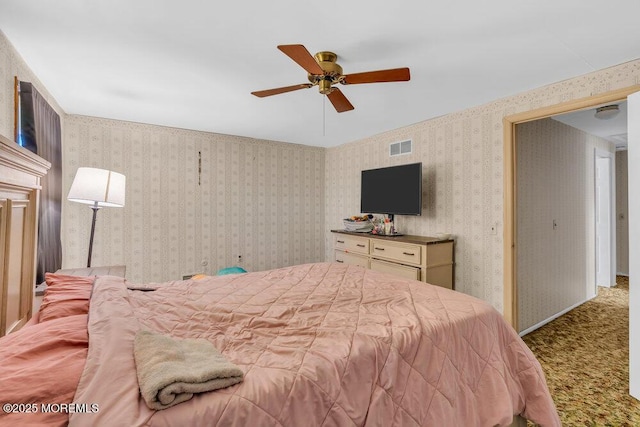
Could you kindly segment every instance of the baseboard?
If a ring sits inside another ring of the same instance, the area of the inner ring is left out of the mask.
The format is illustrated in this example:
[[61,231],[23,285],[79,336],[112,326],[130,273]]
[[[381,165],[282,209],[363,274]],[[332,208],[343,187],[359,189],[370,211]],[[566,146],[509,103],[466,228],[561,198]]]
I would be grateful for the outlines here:
[[596,297],[597,295],[592,296],[567,308],[544,320],[526,329],[519,333],[520,338],[521,337],[528,334],[561,316],[566,313],[581,305],[590,300]]
[[619,272],[615,274],[618,276],[630,277],[629,276],[629,274],[627,273],[621,273]]

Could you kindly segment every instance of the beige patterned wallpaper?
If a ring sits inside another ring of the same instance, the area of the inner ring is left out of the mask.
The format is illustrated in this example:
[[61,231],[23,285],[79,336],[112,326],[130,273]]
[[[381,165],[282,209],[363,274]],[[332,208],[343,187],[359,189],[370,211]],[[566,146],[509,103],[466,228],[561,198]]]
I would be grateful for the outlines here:
[[586,301],[596,295],[595,274],[595,148],[614,153],[614,144],[551,119],[544,119],[516,125],[518,146],[516,151],[517,165],[517,228],[516,233],[519,250],[517,254],[518,310],[520,332],[544,321],[568,308]]
[[[640,80],[640,59],[630,62],[513,96],[347,144],[326,150],[326,208],[325,258],[331,259],[332,249],[330,229],[341,227],[341,218],[359,212],[359,176],[362,169],[419,161],[423,162],[423,171],[426,181],[423,215],[419,217],[397,216],[402,232],[427,236],[442,230],[456,235],[455,274],[456,289],[486,300],[502,312],[503,304],[503,117],[638,84]],[[391,159],[388,154],[389,143],[412,138],[414,145],[414,154]],[[493,235],[491,228],[497,225],[497,232]]]
[[[502,235],[503,185],[502,120],[505,116],[640,83],[640,59],[541,88],[326,150],[297,146],[288,149],[280,144],[234,137],[71,116],[63,119],[66,168],[64,186],[67,191],[76,167],[81,163],[122,170],[129,180],[127,207],[99,212],[94,264],[128,261],[128,276],[136,280],[161,280],[203,269],[200,262],[208,260],[207,272],[221,265],[235,264],[237,252],[242,251],[247,269],[269,268],[305,260],[332,259],[331,228],[340,227],[342,217],[359,212],[359,173],[364,168],[423,161],[426,184],[423,216],[397,218],[403,232],[426,235],[445,230],[456,235],[456,289],[483,298],[502,311],[503,299],[503,248]],[[0,132],[6,135],[12,129],[13,75],[36,82],[34,77],[0,32]],[[86,207],[68,203],[64,205],[65,243],[69,245],[64,265],[85,264],[90,217]],[[195,186],[193,167],[196,148],[209,158],[202,177],[212,185],[208,190]],[[415,153],[395,159],[388,158],[388,143],[412,138]],[[256,204],[266,212],[252,210]],[[238,176],[229,165],[237,166]],[[35,85],[46,94],[41,83]],[[290,178],[304,179],[303,184]]]
[[[67,193],[78,166],[94,166],[121,172],[127,177],[126,207],[122,208],[104,208],[98,214],[93,260],[94,265],[127,264],[127,278],[134,281],[158,281],[179,279],[183,275],[201,272],[211,274],[223,267],[239,265],[250,271],[261,270],[308,262],[322,261],[324,256],[323,221],[325,151],[321,148],[103,119],[70,115],[66,122],[64,138],[65,173],[62,190]],[[84,205],[66,202],[64,206],[63,241],[65,267],[85,264],[92,212]],[[200,152],[202,160],[201,183],[198,183],[198,158]]]
[[629,275],[629,227],[628,214],[629,210],[628,201],[628,151],[618,151],[615,158],[616,170],[616,240],[617,274]]
[[[124,209],[106,208],[98,212],[92,265],[127,264],[127,278],[136,281],[159,281],[177,279],[183,275],[201,272],[214,273],[221,267],[240,265],[250,271],[324,260],[324,174],[325,150],[321,148],[103,119],[66,115],[0,31],[0,133],[11,138],[13,134],[13,76],[32,82],[60,114],[63,131],[63,159],[64,167],[63,194],[67,194],[78,166],[90,166],[111,169],[125,174],[127,178],[127,201]],[[63,201],[63,267],[85,266],[90,229],[91,211],[86,206]],[[202,159],[201,182],[198,186],[198,152]]]

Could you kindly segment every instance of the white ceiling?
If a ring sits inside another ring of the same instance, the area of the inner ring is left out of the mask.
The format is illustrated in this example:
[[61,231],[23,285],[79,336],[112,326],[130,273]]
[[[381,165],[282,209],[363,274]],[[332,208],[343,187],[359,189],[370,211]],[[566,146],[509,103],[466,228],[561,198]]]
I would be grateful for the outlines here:
[[[338,145],[631,60],[640,57],[639,0],[555,0],[479,2],[475,0],[421,1],[415,0],[393,2],[380,0],[322,1],[291,0],[214,2],[201,0],[56,0],[1,0],[0,5],[0,28],[46,87],[67,113],[110,118],[325,147]],[[408,66],[411,70],[411,82],[340,86],[356,110],[338,114],[314,88],[259,99],[249,92],[306,82],[306,72],[276,48],[278,44],[304,44],[312,54],[323,49],[336,52],[345,74]]]
[[609,119],[598,119],[594,117],[596,107],[555,116],[552,118],[568,125],[581,130],[589,134],[597,136],[614,143],[617,150],[622,150],[627,149],[628,142],[627,139],[627,101],[612,103],[618,105],[619,113],[615,116]]

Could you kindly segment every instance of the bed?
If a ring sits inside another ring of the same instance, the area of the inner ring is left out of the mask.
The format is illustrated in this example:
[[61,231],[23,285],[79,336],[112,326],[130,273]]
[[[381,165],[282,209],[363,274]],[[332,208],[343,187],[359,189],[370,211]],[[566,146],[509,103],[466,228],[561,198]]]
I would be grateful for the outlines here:
[[[115,276],[82,277],[47,274],[48,287],[36,322],[0,340],[0,402],[14,404],[0,414],[0,425],[94,425],[345,426],[509,426],[517,414],[542,426],[561,425],[538,361],[515,332],[488,303],[454,291],[350,265],[331,263],[313,263],[266,271],[162,283],[134,284]],[[204,338],[244,373],[243,381],[230,387],[194,395],[191,399],[162,410],[151,410],[140,395],[133,352],[135,339],[142,329],[177,339]]]

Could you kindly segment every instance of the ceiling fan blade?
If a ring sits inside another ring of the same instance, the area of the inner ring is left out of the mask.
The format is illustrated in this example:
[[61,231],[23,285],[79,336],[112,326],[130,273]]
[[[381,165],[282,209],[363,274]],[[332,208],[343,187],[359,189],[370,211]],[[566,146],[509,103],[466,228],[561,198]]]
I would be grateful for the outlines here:
[[338,113],[353,110],[354,108],[353,106],[341,91],[337,88],[333,88],[333,89],[327,96],[331,102]]
[[343,84],[353,84],[372,83],[387,82],[406,81],[410,80],[410,69],[405,67],[406,68],[401,68],[384,70],[365,72],[346,75],[344,77]]
[[280,45],[276,47],[288,56],[310,74],[315,75],[322,75],[325,73],[314,58],[304,46],[300,44],[296,44],[294,45]]
[[304,84],[300,84],[291,86],[277,88],[266,90],[252,92],[250,93],[258,97],[265,97],[279,94],[294,91],[301,89],[306,89],[312,87],[313,85],[309,83]]

